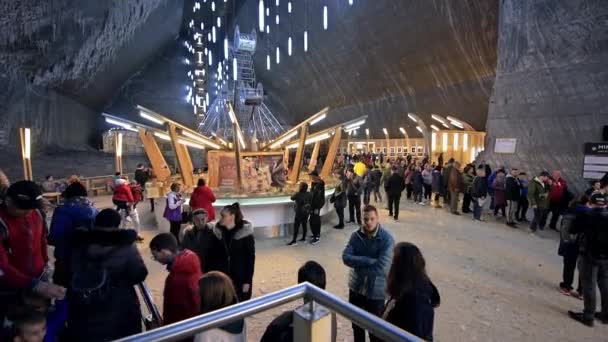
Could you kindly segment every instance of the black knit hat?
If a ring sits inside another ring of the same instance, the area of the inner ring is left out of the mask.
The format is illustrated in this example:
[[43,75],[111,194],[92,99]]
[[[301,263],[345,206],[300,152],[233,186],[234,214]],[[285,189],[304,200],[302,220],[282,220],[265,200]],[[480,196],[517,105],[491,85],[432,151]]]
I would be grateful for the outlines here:
[[34,209],[40,208],[42,203],[41,201],[43,197],[42,192],[39,186],[35,183],[31,181],[27,181],[23,180],[12,184],[7,190],[6,197],[11,199],[13,204],[18,208],[23,210]]
[[65,190],[62,194],[63,197],[67,199],[75,197],[85,197],[87,196],[87,192],[86,187],[79,182],[75,182],[67,186]]

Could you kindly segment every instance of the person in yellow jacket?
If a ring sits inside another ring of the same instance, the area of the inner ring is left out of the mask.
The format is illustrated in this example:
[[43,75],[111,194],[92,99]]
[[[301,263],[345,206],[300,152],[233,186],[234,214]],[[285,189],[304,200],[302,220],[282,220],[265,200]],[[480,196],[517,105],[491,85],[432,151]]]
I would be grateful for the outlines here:
[[354,173],[358,176],[363,178],[367,171],[367,167],[366,164],[362,162],[359,158],[356,158],[356,162],[354,166]]

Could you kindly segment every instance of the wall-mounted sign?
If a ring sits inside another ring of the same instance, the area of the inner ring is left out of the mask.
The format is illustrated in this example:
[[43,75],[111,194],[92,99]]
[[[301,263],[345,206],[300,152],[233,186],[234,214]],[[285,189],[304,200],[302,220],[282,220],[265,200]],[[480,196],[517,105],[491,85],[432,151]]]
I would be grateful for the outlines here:
[[583,174],[583,178],[591,180],[601,179],[608,171],[608,143],[586,143],[584,146],[584,157]]
[[513,138],[496,138],[494,153],[498,153],[511,154],[515,153],[516,149],[516,145],[517,139]]

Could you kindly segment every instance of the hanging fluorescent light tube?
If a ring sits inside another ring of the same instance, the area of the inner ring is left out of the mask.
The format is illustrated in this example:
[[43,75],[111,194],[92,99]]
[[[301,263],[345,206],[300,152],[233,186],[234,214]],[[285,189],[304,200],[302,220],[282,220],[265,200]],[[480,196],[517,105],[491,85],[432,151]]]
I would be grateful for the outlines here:
[[291,13],[292,11],[292,4],[290,0],[288,3],[288,13]]
[[212,39],[213,43],[216,43],[216,31],[215,27],[216,26],[212,27]]
[[444,123],[442,124],[445,128],[450,129],[451,127],[450,126]]
[[165,122],[153,116],[148,114],[143,111],[140,111],[140,115],[141,117],[153,122],[160,125],[163,125]]
[[431,116],[433,120],[435,120],[442,124],[445,124],[446,123],[444,119],[437,115],[433,114]]
[[416,129],[421,133],[423,133],[423,131],[421,127],[420,126],[416,126]]
[[369,136],[369,129],[366,128],[365,130],[366,134],[366,136]]
[[417,123],[417,119],[412,115],[414,114],[408,113],[408,117],[413,121],[416,123]]
[[278,13],[275,17],[275,21],[276,25],[279,25],[280,21],[279,15]]
[[[118,133],[117,141],[115,146],[116,154],[117,157],[122,157],[122,145],[123,137],[122,133]],[[29,135],[29,134],[30,133],[26,131],[27,135],[26,136],[26,149],[29,144],[29,138],[27,138]],[[26,152],[29,154],[29,151]]]
[[308,48],[308,32],[306,31],[304,31],[304,51],[307,52]]
[[328,11],[327,6],[324,6],[323,9],[323,24],[324,30],[327,30],[328,28]]
[[270,70],[270,55],[267,55],[267,59],[266,61],[267,63],[266,62],[267,66],[267,70]]
[[349,130],[353,128],[353,127],[357,127],[363,125],[365,122],[365,120],[359,120],[359,121],[349,124],[344,127],[344,130]]
[[208,52],[208,61],[209,66],[212,66],[213,64],[212,52],[210,49]]
[[220,146],[210,141],[204,139],[198,136],[197,135],[185,130],[182,130],[182,134],[187,137],[197,141],[212,148],[218,149],[221,147]]
[[452,124],[452,125],[457,127],[461,129],[464,129],[464,127],[461,123],[456,121],[451,121],[450,119],[450,124]]
[[407,135],[405,129],[402,127],[399,128],[402,134]]
[[266,33],[269,34],[270,34],[270,25],[267,24],[266,27]]
[[178,139],[178,143],[191,147],[203,150],[204,148],[205,150],[205,146],[198,144],[182,139]]
[[356,135],[356,131],[360,128],[360,126],[356,126],[348,129],[345,129],[345,132],[349,134],[353,132],[355,132]]
[[388,132],[386,128],[383,128],[384,135],[385,134],[388,138]]
[[214,12],[216,7],[215,6],[215,1],[212,1],[211,6],[212,12]]
[[161,139],[166,141],[170,141],[171,139],[169,135],[162,133],[158,132],[154,132],[153,135]]
[[314,125],[322,120],[326,118],[326,113],[325,113],[320,116],[316,118],[309,123],[311,126]]
[[220,28],[221,28],[221,17],[218,17],[217,20],[217,27]]
[[[332,136],[328,133],[324,133],[310,138],[305,140],[305,145],[307,145],[330,138]],[[291,149],[296,148],[298,147],[299,143],[295,143],[288,146],[286,147]]]
[[439,131],[439,128],[435,125],[430,125],[431,128],[435,131]]
[[292,54],[292,39],[290,36],[288,39],[288,55],[291,56]]
[[264,9],[264,4],[263,0],[260,0],[258,6],[258,12],[259,30],[260,32],[264,32],[265,25],[264,20],[265,22]]

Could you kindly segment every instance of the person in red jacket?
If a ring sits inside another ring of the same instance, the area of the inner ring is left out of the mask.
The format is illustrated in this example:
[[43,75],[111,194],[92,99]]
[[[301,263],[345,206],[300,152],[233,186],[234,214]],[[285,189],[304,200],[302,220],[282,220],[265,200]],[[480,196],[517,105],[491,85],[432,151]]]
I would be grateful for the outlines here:
[[200,302],[198,282],[202,275],[200,261],[197,255],[188,249],[178,250],[178,244],[176,239],[171,233],[162,233],[155,236],[150,242],[150,250],[155,260],[162,264],[167,266],[169,273],[166,279],[163,295],[163,324],[167,325],[199,315],[200,310]]
[[50,299],[63,299],[67,289],[50,283],[46,270],[48,260],[46,235],[44,217],[39,210],[42,193],[38,185],[30,181],[20,181],[11,185],[7,191],[5,200],[0,207],[0,320],[2,322],[11,301],[17,298],[16,293],[22,291],[32,291]]
[[125,179],[119,178],[115,180],[115,185],[112,199],[113,203],[117,206],[116,210],[120,212],[121,209],[125,210],[127,217],[130,213],[131,209],[131,204],[134,203],[134,198],[128,183]]
[[552,183],[549,194],[550,205],[549,210],[551,213],[551,219],[549,225],[550,229],[557,230],[557,223],[560,215],[562,215],[567,207],[567,202],[564,206],[565,191],[567,190],[567,183],[562,177],[560,171],[553,171],[552,176]]
[[215,211],[212,203],[216,202],[216,198],[212,190],[206,184],[205,180],[201,177],[198,181],[197,186],[194,190],[191,196],[190,200],[189,205],[192,211],[200,208],[205,209],[208,214],[208,221],[215,221]]

